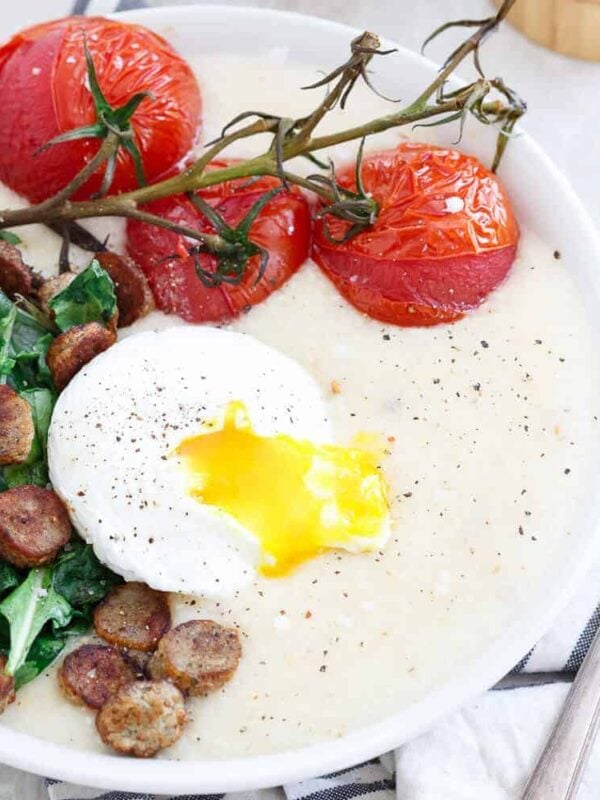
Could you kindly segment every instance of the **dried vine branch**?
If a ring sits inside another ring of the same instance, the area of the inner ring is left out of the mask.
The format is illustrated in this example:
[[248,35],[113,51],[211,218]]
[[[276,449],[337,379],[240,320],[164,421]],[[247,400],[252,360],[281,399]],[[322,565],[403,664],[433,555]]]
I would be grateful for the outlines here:
[[[494,165],[496,169],[516,123],[526,110],[525,103],[500,78],[486,78],[478,53],[485,39],[506,17],[516,0],[505,0],[496,14],[484,20],[462,20],[444,24],[429,37],[425,44],[448,29],[456,27],[473,28],[473,33],[451,53],[434,79],[414,101],[394,112],[332,134],[316,135],[319,124],[334,107],[344,105],[357,82],[362,79],[373,89],[366,69],[374,57],[388,55],[393,51],[381,50],[379,37],[367,31],[352,41],[349,59],[309,88],[328,86],[325,97],[310,115],[294,119],[258,111],[243,112],[226,125],[219,136],[192,165],[180,174],[152,185],[141,185],[133,191],[74,202],[71,197],[104,162],[113,163],[118,146],[129,146],[123,130],[116,131],[109,125],[101,146],[93,160],[56,196],[29,208],[0,210],[0,229],[34,223],[44,223],[55,228],[91,217],[118,216],[136,219],[177,232],[196,242],[195,251],[211,253],[226,262],[225,275],[240,275],[240,264],[231,263],[255,253],[249,240],[242,242],[240,230],[226,234],[215,225],[216,234],[208,234],[181,226],[143,210],[143,204],[173,195],[194,193],[199,189],[234,179],[266,175],[278,177],[283,185],[294,184],[317,194],[324,203],[325,212],[351,221],[353,233],[373,223],[378,209],[372,200],[337,186],[334,174],[303,177],[287,170],[284,163],[300,155],[315,160],[313,153],[353,140],[363,141],[367,137],[390,129],[414,124],[437,125],[459,120],[461,129],[467,116],[472,114],[480,123],[497,126],[499,133]],[[208,165],[234,142],[263,133],[272,134],[272,143],[264,154],[217,169],[207,169]],[[448,80],[470,55],[479,76],[472,82],[456,90],[447,90]],[[103,114],[122,113],[111,109]]]

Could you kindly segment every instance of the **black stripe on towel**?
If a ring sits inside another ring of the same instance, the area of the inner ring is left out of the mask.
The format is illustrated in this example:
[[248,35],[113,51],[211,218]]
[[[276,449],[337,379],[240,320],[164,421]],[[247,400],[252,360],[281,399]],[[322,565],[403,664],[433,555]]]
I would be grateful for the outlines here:
[[209,794],[201,795],[195,794],[193,795],[180,795],[174,796],[172,800],[222,800],[226,796],[223,794]]
[[395,780],[391,778],[376,781],[369,783],[352,783],[326,788],[303,796],[301,800],[348,800],[381,791],[395,791]]
[[519,673],[523,671],[531,657],[533,653],[535,648],[532,648],[521,660],[517,665],[513,668],[512,673]]
[[370,760],[359,765],[357,765],[321,776],[322,778],[326,779],[330,779],[338,777],[352,772],[360,769],[366,766],[375,765],[380,765],[380,758],[375,758]]
[[567,671],[577,671],[581,665],[594,638],[594,637],[600,626],[600,605],[598,605],[587,623],[567,661],[564,668]]

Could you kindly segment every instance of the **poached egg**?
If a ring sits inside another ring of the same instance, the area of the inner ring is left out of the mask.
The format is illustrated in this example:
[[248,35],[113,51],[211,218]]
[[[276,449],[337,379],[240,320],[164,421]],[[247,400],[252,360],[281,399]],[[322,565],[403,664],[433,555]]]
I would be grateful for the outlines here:
[[133,334],[96,358],[79,373],[59,397],[49,431],[48,454],[51,483],[68,507],[74,526],[105,564],[128,580],[140,580],[159,590],[228,596],[255,578],[258,572],[267,577],[279,577],[326,550],[342,548],[354,552],[380,548],[389,535],[388,505],[376,451],[335,443],[326,400],[317,382],[296,362],[250,336],[217,328],[184,326],[161,331]]

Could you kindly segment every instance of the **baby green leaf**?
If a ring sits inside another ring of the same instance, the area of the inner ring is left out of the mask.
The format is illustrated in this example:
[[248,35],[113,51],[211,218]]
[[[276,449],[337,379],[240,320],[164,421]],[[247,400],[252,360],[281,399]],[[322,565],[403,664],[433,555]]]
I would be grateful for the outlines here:
[[9,590],[18,586],[21,581],[21,577],[17,569],[7,562],[2,561],[0,564],[0,596],[5,595]]
[[35,461],[35,463],[6,466],[3,470],[3,480],[7,488],[12,488],[24,485],[33,484],[38,486],[45,487],[49,481],[47,467],[45,461]]
[[21,396],[27,400],[31,407],[33,420],[35,429],[35,438],[34,447],[37,447],[38,453],[38,458],[45,458],[46,454],[48,432],[53,408],[56,400],[56,396],[54,392],[47,388],[34,388],[21,391]]
[[20,237],[16,234],[8,230],[0,230],[0,240],[3,240],[11,244],[16,245],[20,244],[22,241]]
[[73,326],[95,321],[105,324],[112,318],[117,308],[114,284],[106,271],[102,269],[97,261],[93,260],[90,265],[75,278],[64,290],[53,297],[49,304],[54,314],[55,321],[60,330],[64,331]]
[[17,313],[16,307],[11,304],[10,308],[2,310],[6,312],[0,315],[0,382],[5,383],[8,376],[14,367],[15,361],[12,357],[12,339]]
[[32,484],[44,486],[48,483],[48,474],[46,461],[47,439],[51,416],[56,397],[55,392],[47,388],[40,388],[36,389],[28,389],[19,393],[31,404],[35,435],[29,457],[24,464],[8,466],[4,468],[3,473],[4,480],[8,488],[26,484]]
[[0,614],[8,621],[10,633],[10,649],[5,671],[14,676],[26,661],[32,645],[46,623],[51,622],[54,629],[64,628],[71,622],[73,615],[73,607],[52,587],[52,570],[48,567],[31,570],[27,578],[10,594],[0,604]]
[[22,686],[35,678],[58,656],[65,646],[66,641],[66,637],[56,635],[52,632],[46,634],[42,634],[34,641],[24,662],[14,673],[16,690]]
[[97,603],[103,599],[110,587],[123,580],[100,563],[93,551],[91,545],[87,545],[80,541],[72,541],[59,556],[54,568],[53,587],[74,607],[80,609]]
[[45,360],[46,353],[53,337],[44,326],[30,314],[17,306],[4,294],[0,291],[0,382],[8,382],[16,391],[34,386],[52,386],[50,373]]

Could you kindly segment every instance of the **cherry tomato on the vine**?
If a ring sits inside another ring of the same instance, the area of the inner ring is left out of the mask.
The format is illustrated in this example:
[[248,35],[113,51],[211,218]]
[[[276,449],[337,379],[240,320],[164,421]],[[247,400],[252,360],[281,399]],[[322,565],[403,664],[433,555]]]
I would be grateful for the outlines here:
[[[271,198],[251,225],[248,239],[268,252],[268,261],[264,273],[260,279],[260,256],[254,255],[248,262],[240,283],[222,283],[217,286],[207,286],[198,277],[197,266],[208,273],[215,273],[217,263],[214,256],[204,253],[193,255],[194,242],[172,231],[129,219],[127,225],[127,250],[147,274],[158,307],[168,313],[174,313],[191,322],[216,322],[231,319],[264,300],[284,283],[301,265],[310,253],[311,220],[308,202],[299,190],[283,191]],[[255,180],[239,179],[205,188],[198,193],[232,228],[236,227],[265,193],[280,185],[276,178],[262,177]],[[149,203],[144,209],[178,224],[208,233],[215,233],[214,228],[187,197],[180,195]],[[233,162],[221,160],[212,163],[211,168],[223,167]]]
[[[190,67],[162,37],[140,26],[96,17],[75,16],[37,25],[21,32],[0,48],[0,180],[35,203],[47,198],[64,187],[96,152],[101,144],[98,138],[89,138],[55,144],[43,150],[39,150],[52,139],[71,130],[96,122],[96,113],[89,87],[84,48],[85,41],[93,60],[100,87],[112,107],[122,106],[137,92],[150,92],[151,96],[143,100],[131,118],[131,124],[142,160],[146,178],[150,181],[183,158],[195,142],[200,121],[201,101],[198,85]],[[131,156],[121,148],[110,193],[133,190],[138,184]],[[101,169],[75,194],[78,199],[87,198],[99,189],[102,176]]]
[[[315,224],[313,257],[348,302],[371,317],[402,326],[423,326],[458,320],[468,310],[477,307],[505,278],[515,258],[519,229],[506,192],[499,180],[476,159],[454,150],[416,142],[405,142],[394,150],[366,155],[362,161],[361,176],[364,188],[379,204],[380,212],[374,225],[343,243],[331,242],[343,238],[350,224],[330,215]],[[340,186],[356,191],[355,167],[348,167],[337,173]]]

